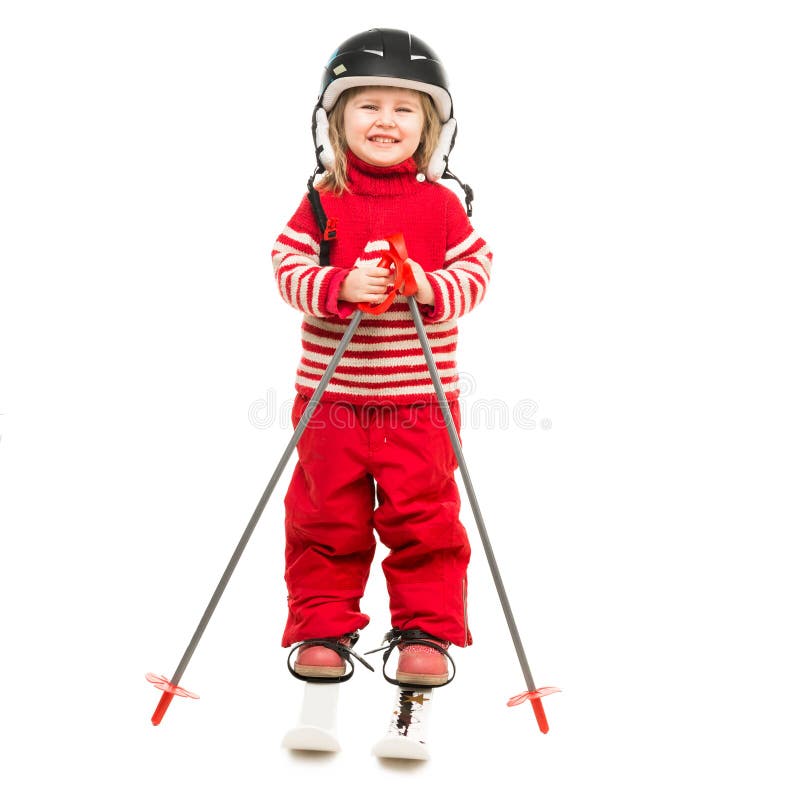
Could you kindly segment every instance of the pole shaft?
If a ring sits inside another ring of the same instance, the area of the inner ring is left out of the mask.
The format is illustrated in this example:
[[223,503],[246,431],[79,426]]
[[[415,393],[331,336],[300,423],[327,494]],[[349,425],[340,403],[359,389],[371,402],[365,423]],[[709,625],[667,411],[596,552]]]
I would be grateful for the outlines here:
[[285,450],[268,483],[213,594],[192,638],[171,680],[174,686],[178,685],[208,624],[270,497],[304,430],[358,326],[363,312],[357,309],[353,317],[304,411]]
[[440,406],[446,422],[450,438],[481,539],[494,582],[527,686],[528,691],[536,691],[533,678],[498,567],[463,454],[455,425],[418,307],[416,300],[412,295],[407,298],[417,332]]

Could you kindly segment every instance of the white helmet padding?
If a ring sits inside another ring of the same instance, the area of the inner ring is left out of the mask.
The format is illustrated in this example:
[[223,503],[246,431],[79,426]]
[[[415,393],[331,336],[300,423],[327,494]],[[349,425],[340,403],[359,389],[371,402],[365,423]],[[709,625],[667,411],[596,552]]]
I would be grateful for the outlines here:
[[426,93],[431,96],[440,119],[443,123],[450,119],[452,112],[452,103],[450,95],[445,89],[428,83],[396,77],[386,76],[370,76],[367,80],[362,76],[341,77],[328,85],[320,100],[320,105],[327,111],[331,110],[339,96],[347,89],[360,86],[378,85],[410,89]]

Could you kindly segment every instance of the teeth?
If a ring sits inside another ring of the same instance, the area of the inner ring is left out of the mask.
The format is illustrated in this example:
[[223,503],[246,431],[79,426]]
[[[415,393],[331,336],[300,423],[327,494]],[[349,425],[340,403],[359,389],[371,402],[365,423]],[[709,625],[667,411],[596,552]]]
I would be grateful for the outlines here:
[[386,143],[396,143],[398,140],[392,138],[382,137],[371,137],[370,140],[375,142]]

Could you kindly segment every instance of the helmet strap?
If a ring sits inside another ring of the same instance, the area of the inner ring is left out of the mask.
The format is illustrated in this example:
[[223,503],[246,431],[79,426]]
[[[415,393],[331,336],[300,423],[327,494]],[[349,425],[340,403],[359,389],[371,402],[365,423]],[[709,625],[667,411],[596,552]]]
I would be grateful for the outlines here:
[[330,263],[330,243],[332,239],[336,238],[336,220],[328,220],[321,202],[320,194],[314,185],[314,178],[325,171],[322,167],[318,166],[308,180],[308,197],[317,222],[322,234],[320,243],[319,266],[328,266]]
[[474,194],[472,189],[469,185],[462,182],[449,168],[447,155],[445,158],[446,166],[441,178],[455,180],[464,192],[465,196],[466,209],[468,218],[472,216],[472,203],[474,199]]

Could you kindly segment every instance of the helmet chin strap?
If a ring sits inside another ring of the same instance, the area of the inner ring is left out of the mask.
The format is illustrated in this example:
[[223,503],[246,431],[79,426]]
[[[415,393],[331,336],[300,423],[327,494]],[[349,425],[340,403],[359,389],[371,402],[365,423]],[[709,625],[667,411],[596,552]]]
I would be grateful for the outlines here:
[[321,232],[319,266],[328,266],[330,262],[330,250],[331,242],[336,236],[336,220],[329,220],[326,215],[321,200],[320,195],[314,184],[315,177],[325,171],[319,165],[309,178],[307,185],[308,189],[308,196],[312,209]]
[[[446,179],[452,179],[456,181],[464,192],[465,196],[466,213],[469,218],[472,214],[472,203],[474,199],[474,193],[472,189],[469,185],[464,183],[447,167],[446,167],[442,177]],[[447,162],[447,157],[445,159]]]

